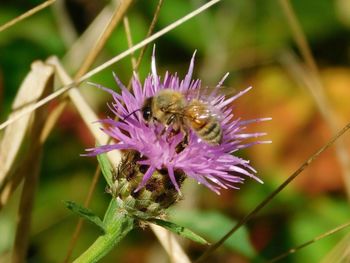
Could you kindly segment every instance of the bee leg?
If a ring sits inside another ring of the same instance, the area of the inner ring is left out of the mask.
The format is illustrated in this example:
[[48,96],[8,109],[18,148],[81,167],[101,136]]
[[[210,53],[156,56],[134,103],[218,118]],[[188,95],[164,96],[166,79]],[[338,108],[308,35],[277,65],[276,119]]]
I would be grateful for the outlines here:
[[173,134],[171,130],[172,129],[171,126],[166,125],[161,131],[158,136],[160,137],[164,135],[165,134],[167,134],[167,141],[169,142],[168,140],[170,136],[171,138]]
[[174,123],[175,119],[176,119],[176,115],[174,114],[170,115],[170,116],[167,120],[166,125],[169,126],[173,123]]
[[162,136],[167,132],[168,132],[169,128],[169,126],[165,126],[161,131],[159,135]]
[[176,153],[179,153],[183,151],[188,145],[188,134],[185,134],[183,140],[177,145],[175,149]]
[[174,124],[172,127],[171,125],[175,123],[176,123],[176,116],[177,115],[173,114],[167,119],[165,126],[166,127],[162,130],[161,135],[162,135],[166,132],[167,132],[171,129],[175,130],[174,128]]

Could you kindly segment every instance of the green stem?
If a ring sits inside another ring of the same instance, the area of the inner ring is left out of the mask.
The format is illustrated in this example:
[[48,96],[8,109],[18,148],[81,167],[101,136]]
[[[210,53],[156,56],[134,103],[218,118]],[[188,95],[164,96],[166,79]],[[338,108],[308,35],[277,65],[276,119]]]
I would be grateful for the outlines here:
[[128,232],[132,230],[134,226],[134,219],[125,214],[119,214],[112,220],[108,220],[106,227],[106,233],[103,235],[97,238],[95,242],[81,255],[72,263],[85,263],[96,262],[104,256],[115,246],[126,236]]

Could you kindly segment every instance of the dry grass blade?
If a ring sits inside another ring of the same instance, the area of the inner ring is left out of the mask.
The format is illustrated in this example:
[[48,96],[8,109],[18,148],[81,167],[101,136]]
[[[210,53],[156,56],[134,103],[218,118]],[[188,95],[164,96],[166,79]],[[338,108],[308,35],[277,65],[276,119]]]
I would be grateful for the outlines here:
[[[134,45],[133,44],[131,33],[129,21],[127,16],[126,15],[123,19],[123,22],[126,35],[127,38],[128,48],[130,48]],[[136,71],[136,60],[133,52],[131,55],[131,61],[133,70]]]
[[[151,36],[155,27],[156,23],[158,20],[159,15],[161,8],[163,4],[163,0],[159,0],[158,4],[155,11],[154,15],[146,36],[145,38],[147,38]],[[138,58],[134,66],[134,63],[133,65],[133,69],[136,73],[138,70],[140,65],[146,50],[148,45],[144,45],[141,50]],[[131,77],[128,84],[127,88],[130,90],[132,81],[132,77]]]
[[49,0],[31,9],[17,17],[1,26],[0,27],[0,32],[4,31],[5,30],[19,22],[27,18],[45,8],[49,6],[55,2],[57,0]]
[[109,23],[110,19],[113,14],[113,9],[111,4],[104,7],[104,8],[79,38],[74,43],[70,48],[63,58],[62,62],[68,72],[74,72],[78,71],[80,66],[83,62],[88,53],[92,50],[92,48],[95,44],[96,38],[97,40],[101,31],[100,29],[105,27],[107,23]]
[[328,263],[330,262],[335,263],[339,263],[350,262],[350,253],[349,249],[350,237],[350,233],[349,233],[339,242],[338,242],[336,246],[324,257],[320,263]]
[[30,155],[27,161],[23,165],[27,171],[22,175],[25,175],[24,185],[23,185],[20,203],[18,215],[18,220],[15,239],[14,246],[12,253],[12,263],[22,263],[26,261],[26,257],[30,232],[31,220],[31,216],[34,200],[36,190],[39,177],[40,165],[41,153],[42,155],[41,149],[37,148],[35,154]]
[[[10,170],[7,174],[5,182],[1,189],[0,198],[0,209],[5,205],[22,180],[27,171],[23,171],[23,167],[28,167],[31,162],[30,160],[28,164],[28,156],[27,162],[19,167],[13,167],[14,158],[13,153],[17,154],[19,148],[24,138],[25,134],[30,122],[26,118],[23,122],[9,126],[5,133],[1,144],[4,149],[10,149],[12,154],[12,163],[10,166]],[[44,97],[44,94],[50,93],[45,91],[54,72],[53,68],[40,62],[35,62],[32,66],[32,70],[28,75],[21,87],[15,100],[21,105],[21,101],[27,104],[25,100],[30,99],[32,95],[37,101],[40,97]],[[40,142],[43,143],[44,141],[40,135]],[[0,155],[6,158],[7,155]],[[30,155],[32,152],[26,153]],[[7,156],[7,162],[9,160]]]
[[[90,107],[82,96],[77,88],[71,88],[68,93],[71,100],[76,107],[80,115],[84,121],[88,128],[95,138],[98,144],[103,145],[108,142],[109,138],[106,134],[102,132],[97,125],[92,124],[99,119],[95,113]],[[60,80],[63,82],[63,85],[70,83],[72,83],[72,80],[66,72],[56,57],[52,57],[48,59],[48,63],[51,63],[55,68]],[[110,161],[115,164],[119,163],[121,156],[119,151],[113,151],[108,154]]]
[[[42,96],[47,83],[53,73],[53,68],[39,61],[32,63],[32,68],[21,85],[12,107],[13,112],[11,113],[9,118],[16,117],[22,113],[28,105],[32,105],[38,101]],[[0,143],[0,187],[2,188],[7,177],[14,164],[15,159],[20,149],[29,124],[31,120],[32,115],[26,115],[21,121],[8,126],[4,133],[3,137]]]
[[190,261],[186,254],[183,251],[181,247],[175,238],[170,232],[166,231],[162,227],[152,224],[150,224],[151,229],[152,229],[170,257],[170,262],[177,263],[189,263]]
[[[124,13],[118,12],[118,8],[117,6],[113,15],[110,10],[110,6],[105,7],[94,21],[84,33],[82,37],[75,44],[65,57],[66,63],[69,64],[70,68],[76,68],[81,63],[86,66],[87,64],[80,60],[80,57],[90,57],[89,61],[92,63],[92,55],[88,55],[88,51],[94,54],[93,57],[96,58],[102,49],[112,32],[112,31],[126,11],[129,5],[125,1],[121,7]],[[57,120],[62,113],[68,102],[67,98],[61,102],[50,115],[47,121],[45,126],[43,135],[46,140]],[[85,72],[80,68],[75,76],[76,79]],[[105,29],[98,39],[97,33],[101,27],[105,27]],[[94,49],[91,43],[95,43],[95,46],[99,46],[99,49]],[[80,56],[73,55],[78,53]],[[97,39],[97,42],[93,41]]]
[[[33,119],[33,123],[31,126],[29,138],[29,146],[26,152],[26,157],[24,162],[20,164],[20,168],[15,173],[20,175],[19,178],[24,178],[24,183],[21,195],[18,216],[18,220],[14,245],[12,253],[12,263],[20,263],[25,262],[27,253],[31,222],[31,216],[39,175],[41,160],[42,147],[43,143],[38,135],[41,133],[42,128],[46,115],[46,111],[43,107],[40,111],[35,112]],[[45,85],[40,87],[36,86],[34,87],[42,91],[42,96],[53,90],[53,72],[52,67],[45,66],[52,72],[48,79],[44,71],[42,83]]]
[[[163,4],[164,0],[159,0],[159,1],[154,14],[153,17],[152,21],[150,25],[149,29],[145,38],[147,38],[151,36],[154,30],[156,23],[158,20],[161,8]],[[140,54],[136,63],[135,70],[136,71],[137,71],[143,58],[145,52],[147,47],[147,45],[146,45],[141,49]]]
[[283,11],[287,18],[293,34],[293,36],[304,59],[309,68],[315,73],[319,72],[318,71],[317,65],[313,57],[312,53],[305,36],[302,30],[299,22],[295,15],[295,14],[289,0],[279,0],[280,4],[282,7]]
[[88,54],[85,59],[77,74],[76,75],[76,79],[79,79],[91,66],[101,51],[112,32],[125,14],[132,2],[132,0],[124,0],[123,2],[122,0],[120,6],[116,8],[114,13],[111,19],[108,24],[99,38],[95,43],[95,45],[92,49]]
[[329,141],[329,142],[322,147],[314,154],[310,157],[291,175],[274,191],[269,195],[259,204],[247,215],[241,220],[223,237],[218,241],[209,247],[207,251],[195,261],[199,262],[205,259],[213,252],[219,247],[233,234],[242,226],[259,212],[263,208],[279,193],[291,182],[309,165],[323,152],[331,146],[346,132],[350,129],[350,123],[349,123],[333,137]]
[[[290,249],[284,253],[268,261],[270,263],[277,262],[291,254],[292,254],[305,247],[309,245],[333,234],[340,231],[349,226],[350,226],[350,222],[343,224],[333,229],[314,238],[294,248]],[[336,261],[329,261],[327,262],[332,262],[334,263]]]
[[341,257],[338,258],[338,261],[327,261],[330,262],[335,262],[333,263],[338,262],[342,263],[346,262],[350,262],[350,250],[348,244],[350,243],[347,243],[347,245],[346,249],[343,250],[341,254]]
[[21,111],[16,114],[12,115],[9,116],[8,120],[1,124],[0,126],[0,130],[4,129],[5,128],[14,122],[22,118],[51,101],[55,99],[69,90],[74,87],[74,83],[70,83],[70,84],[65,86],[58,90],[52,93],[44,98],[33,104],[25,105],[21,110]]
[[74,83],[72,82],[66,85],[35,104],[27,107],[21,113],[11,118],[4,122],[0,126],[0,130],[4,129],[7,126],[47,103],[63,94],[76,85],[86,80],[92,76],[105,69],[113,64],[129,55],[163,35],[185,22],[201,13],[215,4],[222,0],[212,0],[199,8],[180,19],[159,31],[153,35],[137,44],[132,48],[127,50],[111,59],[100,66],[89,72],[83,76]]
[[[329,104],[324,91],[324,86],[321,80],[317,65],[313,57],[305,35],[300,25],[289,0],[280,0],[280,3],[290,26],[294,38],[308,68],[304,69],[297,63],[295,63],[291,66],[295,68],[302,74],[297,75],[296,78],[303,77],[306,86],[310,91],[313,96],[317,106],[334,135],[339,127],[337,123],[335,115]],[[348,198],[350,199],[350,158],[341,139],[336,143],[336,151],[342,170],[343,181],[344,181]]]
[[55,16],[55,20],[61,39],[67,48],[68,47],[69,47],[74,43],[78,36],[78,33],[75,28],[73,22],[70,18],[69,15],[65,1],[57,1],[56,4],[52,6],[53,15]]
[[[76,69],[80,64],[85,65],[85,70],[87,70],[87,62],[83,63],[83,60],[80,59],[90,57],[89,61],[92,63],[93,62],[92,57],[96,58],[101,51],[106,42],[117,24],[126,11],[129,5],[126,1],[121,7],[124,13],[118,12],[118,8],[121,6],[116,7],[114,14],[110,11],[111,7],[109,6],[105,7],[89,27],[84,33],[82,37],[75,43],[71,49],[66,55],[64,59],[65,63],[62,64],[68,64],[71,69]],[[50,115],[45,126],[45,131],[44,137],[47,137],[51,131],[60,115],[61,115],[67,104],[69,100],[63,100],[55,110]],[[81,66],[74,78],[77,79],[80,75],[85,73]],[[99,38],[97,32],[100,32],[100,28],[105,28],[105,29]],[[93,49],[93,45],[98,46],[98,49],[94,48]],[[94,54],[89,56],[89,51]],[[97,42],[95,41],[97,38]]]

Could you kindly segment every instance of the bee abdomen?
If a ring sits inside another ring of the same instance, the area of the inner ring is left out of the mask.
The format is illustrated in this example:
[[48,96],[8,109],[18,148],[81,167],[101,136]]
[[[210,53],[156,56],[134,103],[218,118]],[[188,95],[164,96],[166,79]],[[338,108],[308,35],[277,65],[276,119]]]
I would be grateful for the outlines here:
[[222,136],[222,130],[220,125],[219,122],[212,120],[208,122],[200,128],[196,130],[197,133],[199,137],[210,144],[218,144],[221,142]]

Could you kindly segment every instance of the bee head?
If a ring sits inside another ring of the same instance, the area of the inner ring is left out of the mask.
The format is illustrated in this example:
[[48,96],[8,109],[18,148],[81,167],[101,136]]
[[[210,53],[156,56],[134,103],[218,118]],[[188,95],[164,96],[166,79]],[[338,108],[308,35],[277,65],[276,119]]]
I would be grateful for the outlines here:
[[150,121],[152,117],[152,106],[151,108],[152,102],[152,97],[150,98],[148,98],[145,102],[141,110],[143,115],[143,117],[145,121]]

